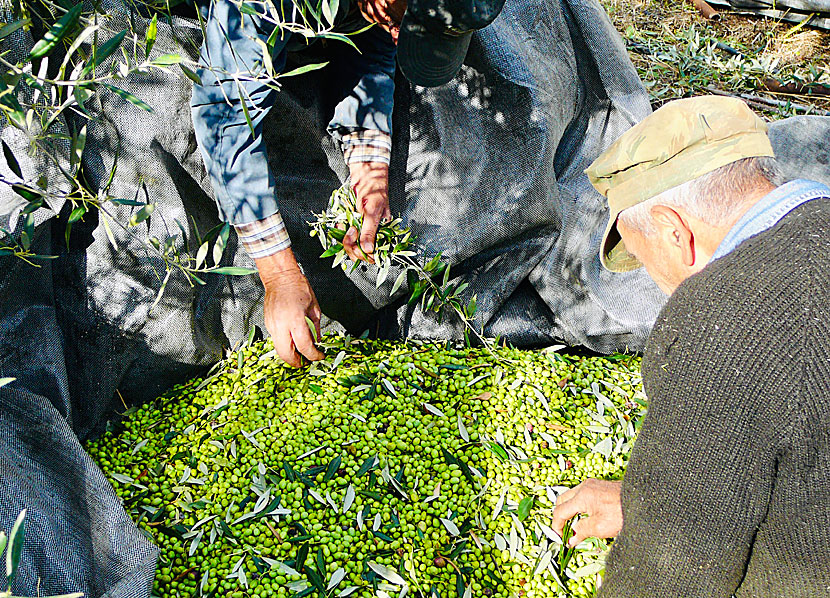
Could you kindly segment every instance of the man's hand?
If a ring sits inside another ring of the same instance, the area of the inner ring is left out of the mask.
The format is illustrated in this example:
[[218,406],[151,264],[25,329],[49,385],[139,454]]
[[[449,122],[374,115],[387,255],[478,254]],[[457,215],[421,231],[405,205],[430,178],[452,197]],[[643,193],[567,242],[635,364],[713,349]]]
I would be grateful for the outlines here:
[[403,17],[407,7],[407,0],[358,0],[357,4],[360,11],[363,16],[368,22],[376,24],[391,34],[393,40],[397,43],[398,34]]
[[350,165],[350,173],[351,183],[357,199],[357,211],[363,215],[363,223],[359,241],[357,228],[351,227],[342,242],[348,256],[354,261],[361,260],[374,264],[373,254],[377,229],[382,219],[391,219],[388,194],[388,165],[380,162],[358,162]]
[[317,349],[306,319],[307,316],[312,322],[316,330],[316,338],[320,339],[320,324],[321,312],[313,291],[306,278],[300,270],[292,251],[288,248],[273,255],[255,260],[265,288],[264,313],[266,327],[272,338],[275,349],[280,358],[292,367],[302,366],[302,355],[312,361],[321,360],[325,356]]
[[588,479],[559,496],[553,512],[552,529],[561,536],[565,523],[579,513],[588,515],[578,520],[571,528],[574,534],[570,539],[563,538],[572,548],[588,537],[607,538],[615,537],[622,528],[623,521],[621,503],[621,482]]

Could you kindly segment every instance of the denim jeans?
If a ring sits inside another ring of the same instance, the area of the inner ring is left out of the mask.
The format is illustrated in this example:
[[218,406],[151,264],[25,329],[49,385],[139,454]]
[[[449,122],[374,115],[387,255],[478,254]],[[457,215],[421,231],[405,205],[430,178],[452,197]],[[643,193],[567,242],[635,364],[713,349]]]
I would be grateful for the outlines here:
[[[229,0],[215,0],[203,8],[206,30],[197,73],[202,83],[194,86],[191,104],[194,129],[213,186],[221,217],[230,224],[239,225],[261,220],[278,212],[278,204],[262,134],[262,122],[274,102],[276,91],[260,79],[267,74],[263,62],[264,43],[274,31],[274,25],[261,15],[241,14],[236,4]],[[335,109],[327,130],[335,137],[358,130],[377,129],[390,134],[394,92],[395,48],[390,36],[375,26],[351,38],[360,49],[346,66],[331,70],[335,90],[339,79],[349,85]],[[276,33],[271,60],[274,70],[279,73],[285,68],[287,53],[305,46],[307,41],[299,34],[282,31]],[[335,22],[336,28],[357,22],[353,2],[342,1]],[[299,18],[291,0],[283,0],[283,14],[287,17]]]

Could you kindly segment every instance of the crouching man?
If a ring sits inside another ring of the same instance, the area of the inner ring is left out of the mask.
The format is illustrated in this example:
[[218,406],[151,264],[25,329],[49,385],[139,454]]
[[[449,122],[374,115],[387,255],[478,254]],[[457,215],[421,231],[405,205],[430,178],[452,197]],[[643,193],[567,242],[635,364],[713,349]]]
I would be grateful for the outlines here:
[[554,528],[561,532],[566,520],[580,513],[571,545],[589,536],[616,537],[608,562],[600,597],[830,597],[830,187],[800,179],[778,186],[775,162],[764,122],[738,99],[703,96],[669,103],[623,135],[587,171],[593,185],[609,199],[610,219],[602,245],[602,264],[616,272],[643,266],[670,298],[654,326],[645,351],[641,373],[650,406],[622,483],[589,480],[562,495],[554,512]]

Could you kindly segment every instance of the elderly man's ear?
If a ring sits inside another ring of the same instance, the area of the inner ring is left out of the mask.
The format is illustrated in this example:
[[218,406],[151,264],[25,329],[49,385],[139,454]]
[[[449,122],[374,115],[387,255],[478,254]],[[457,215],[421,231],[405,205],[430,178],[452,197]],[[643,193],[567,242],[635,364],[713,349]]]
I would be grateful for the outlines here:
[[688,268],[694,267],[699,257],[696,251],[694,231],[697,227],[698,222],[683,211],[664,205],[655,205],[650,210],[653,223],[657,228],[659,238],[664,250],[671,258],[675,265],[681,264]]

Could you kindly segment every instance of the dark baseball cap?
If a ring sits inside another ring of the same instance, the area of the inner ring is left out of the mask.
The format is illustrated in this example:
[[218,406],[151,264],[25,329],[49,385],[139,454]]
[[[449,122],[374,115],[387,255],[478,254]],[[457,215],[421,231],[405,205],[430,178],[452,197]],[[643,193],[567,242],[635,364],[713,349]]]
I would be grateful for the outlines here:
[[435,87],[445,84],[455,76],[466,56],[473,32],[489,25],[501,13],[505,0],[409,0],[401,25],[397,49],[398,62],[402,72],[414,84],[426,87]]

